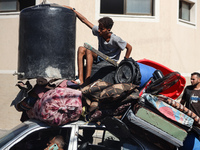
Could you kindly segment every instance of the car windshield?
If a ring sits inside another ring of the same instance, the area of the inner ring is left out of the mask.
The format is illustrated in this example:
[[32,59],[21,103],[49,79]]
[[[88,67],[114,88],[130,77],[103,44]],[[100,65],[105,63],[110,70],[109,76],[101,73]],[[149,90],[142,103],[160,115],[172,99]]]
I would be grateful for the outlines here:
[[0,148],[8,142],[10,141],[19,134],[23,131],[29,128],[29,126],[25,124],[21,124],[17,126],[8,132],[6,133],[8,134],[6,134],[0,138]]
[[110,132],[105,129],[91,128],[84,128],[80,127],[79,129],[78,136],[78,141],[77,145],[79,150],[85,149],[96,150],[108,150],[112,149],[119,150],[129,150],[127,149],[141,150],[143,149],[138,143],[131,138],[127,139],[120,139],[114,135]]

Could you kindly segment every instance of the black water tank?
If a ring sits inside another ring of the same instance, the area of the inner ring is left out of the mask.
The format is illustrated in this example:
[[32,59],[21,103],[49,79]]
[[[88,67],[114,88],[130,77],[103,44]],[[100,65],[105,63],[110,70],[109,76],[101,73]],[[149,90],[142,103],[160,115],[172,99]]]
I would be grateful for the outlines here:
[[19,42],[18,65],[18,72],[23,74],[22,76],[18,76],[18,79],[28,79],[40,77],[51,78],[60,78],[75,79],[75,45],[76,23],[76,18],[75,13],[71,10],[61,6],[54,4],[44,4],[42,5],[38,5],[31,7],[23,9],[20,14]]

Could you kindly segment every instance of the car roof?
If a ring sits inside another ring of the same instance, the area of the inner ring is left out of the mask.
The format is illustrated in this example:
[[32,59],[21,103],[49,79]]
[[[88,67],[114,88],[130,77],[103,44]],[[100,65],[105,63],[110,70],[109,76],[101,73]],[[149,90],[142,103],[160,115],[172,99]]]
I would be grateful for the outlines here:
[[[58,126],[58,127],[62,128],[69,127],[75,125],[77,125],[83,127],[98,127],[105,128],[105,126],[103,125],[99,125],[95,123],[87,122],[81,120],[77,120],[79,121],[70,122],[64,125]],[[22,123],[25,124],[31,127],[32,126],[39,126],[48,127],[52,127],[46,123],[39,120],[33,119],[29,119],[31,120],[28,120]]]

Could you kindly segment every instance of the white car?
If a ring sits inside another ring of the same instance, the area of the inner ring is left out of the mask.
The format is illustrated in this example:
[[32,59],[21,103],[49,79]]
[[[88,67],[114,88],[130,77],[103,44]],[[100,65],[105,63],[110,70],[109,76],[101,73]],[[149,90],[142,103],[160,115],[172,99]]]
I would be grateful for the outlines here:
[[116,119],[117,123],[113,122],[113,126],[108,122],[112,128],[111,131],[106,128],[106,126],[89,123],[89,124],[83,121],[78,121],[67,124],[62,126],[54,127],[48,125],[40,121],[36,120],[30,120],[20,124],[16,127],[7,133],[7,134],[0,138],[0,150],[41,150],[47,147],[47,144],[50,138],[57,135],[63,135],[65,142],[64,150],[99,150],[97,149],[106,150],[144,150],[148,149],[153,150],[159,149],[154,145],[150,143],[146,142],[131,135],[124,125],[120,120]]

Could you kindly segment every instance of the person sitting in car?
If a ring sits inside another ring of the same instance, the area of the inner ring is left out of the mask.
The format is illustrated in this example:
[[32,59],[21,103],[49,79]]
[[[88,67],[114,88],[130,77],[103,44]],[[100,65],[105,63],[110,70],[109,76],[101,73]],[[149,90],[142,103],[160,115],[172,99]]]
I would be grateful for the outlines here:
[[47,143],[47,147],[43,150],[63,150],[64,145],[65,145],[63,137],[60,135],[58,135],[54,137]]

